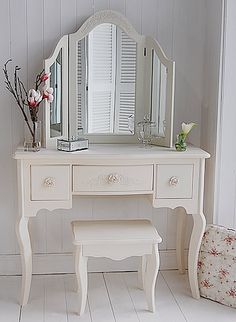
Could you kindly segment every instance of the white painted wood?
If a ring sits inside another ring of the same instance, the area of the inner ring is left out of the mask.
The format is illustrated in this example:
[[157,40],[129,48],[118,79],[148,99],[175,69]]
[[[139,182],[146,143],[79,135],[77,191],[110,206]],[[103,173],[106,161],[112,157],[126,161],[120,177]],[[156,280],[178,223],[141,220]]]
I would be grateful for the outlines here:
[[[65,287],[65,293],[66,309],[68,322],[78,322],[78,318],[80,322],[91,322],[91,315],[90,302],[89,304],[87,303],[83,316],[78,317],[78,295],[76,291],[75,293],[76,287],[76,279],[74,274],[72,275],[64,275]],[[102,287],[98,290],[102,292]],[[90,278],[92,276],[89,276],[89,280]],[[98,275],[101,276],[101,274]]]
[[[68,253],[61,253],[39,254],[33,254],[33,274],[51,274],[74,273],[74,254],[70,252]],[[128,258],[124,260],[118,261],[113,261],[107,258],[91,258],[88,264],[88,272],[101,272],[124,271],[137,271],[139,266],[139,260],[138,256],[137,258]],[[0,255],[0,275],[21,275],[21,260],[20,255]],[[177,269],[176,250],[159,250],[160,256],[160,267],[162,270],[171,269]],[[187,259],[188,251],[186,248],[184,251],[185,262],[186,264],[185,268],[187,268]],[[71,234],[71,228],[70,230],[70,236]],[[72,237],[70,241],[72,243]]]
[[70,190],[70,167],[66,165],[54,166],[41,166],[33,165],[31,168],[31,172],[30,176],[31,180],[31,200],[69,200]]
[[177,208],[174,210],[176,217],[177,215],[177,225],[176,244],[176,249],[177,263],[178,269],[181,274],[184,274],[186,265],[185,264],[185,257],[184,250],[185,242],[186,230],[187,216],[186,212],[184,208]]
[[152,312],[155,312],[155,292],[156,280],[159,268],[159,259],[158,244],[154,244],[156,245],[153,245],[152,254],[146,255],[146,268],[145,273],[143,277],[143,283],[144,289],[146,296],[148,305],[148,309]]
[[127,257],[136,256],[145,256],[146,260],[142,264],[142,283],[147,298],[148,308],[151,312],[155,312],[155,289],[156,279],[159,268],[159,259],[158,244],[162,241],[154,227],[148,220],[129,220],[89,221],[78,221],[72,222],[72,229],[74,238],[73,242],[76,246],[75,267],[77,279],[79,296],[79,315],[83,315],[87,297],[87,261],[88,257],[107,257],[115,260],[119,260]]
[[16,226],[16,231],[18,239],[20,249],[21,253],[22,267],[22,287],[20,300],[20,304],[23,305],[27,304],[29,296],[31,282],[32,274],[32,254],[30,237],[28,229],[28,224],[29,218],[27,217],[22,216],[19,220]]
[[52,276],[46,276],[44,277],[45,281],[45,297],[44,318],[45,322],[67,322],[66,302],[65,299],[65,288],[64,277],[63,275],[59,276],[56,275]]
[[[176,61],[178,71],[182,70],[184,74],[178,74],[176,86],[177,103],[176,101],[175,135],[179,128],[180,122],[198,120],[202,117],[189,139],[199,146],[201,141],[197,133],[201,131],[202,146],[214,156],[215,152],[211,149],[215,139],[215,131],[210,128],[216,126],[216,113],[217,83],[219,28],[221,0],[206,0],[206,6],[198,12],[195,20],[195,7],[200,1],[189,1],[185,3],[179,0],[156,0],[157,10],[152,1],[128,0],[111,0],[109,4],[104,4],[103,8],[117,10],[126,16],[138,32],[148,34],[154,32],[154,25],[149,21],[154,21],[157,26],[157,38],[167,55]],[[72,250],[70,226],[68,222],[76,218],[89,218],[93,215],[97,219],[113,217],[120,218],[127,216],[132,219],[137,212],[139,217],[151,218],[163,238],[160,248],[163,249],[162,263],[165,268],[176,268],[175,249],[175,230],[176,224],[175,217],[167,214],[167,208],[153,209],[147,198],[142,196],[112,197],[73,197],[73,209],[50,212],[45,210],[40,210],[39,215],[30,222],[33,252],[37,254],[35,258],[34,272],[43,272],[68,271],[68,265],[74,265],[70,255],[66,254]],[[15,62],[22,67],[21,74],[27,85],[27,73],[29,86],[31,86],[36,74],[43,66],[42,60],[50,55],[58,40],[63,34],[75,31],[94,11],[93,2],[98,9],[96,0],[76,0],[76,11],[73,0],[50,1],[36,0],[27,1],[27,8],[18,1],[1,0],[0,27],[1,50],[0,57],[1,67],[8,58],[13,57]],[[0,129],[1,137],[0,170],[0,176],[5,185],[0,185],[1,224],[0,229],[1,240],[0,247],[0,270],[2,274],[21,273],[19,254],[14,231],[17,199],[15,162],[11,157],[19,141],[23,142],[23,126],[22,117],[18,111],[14,102],[3,86],[0,86]],[[102,267],[91,260],[91,270],[135,268],[136,262],[128,261],[121,265],[117,262],[115,267],[109,262],[105,261]],[[203,71],[202,62],[195,54],[197,46],[201,52],[206,47],[208,56],[204,55],[205,64]],[[210,169],[208,160],[206,186],[212,187],[213,183],[208,179],[214,169],[214,158]],[[186,32],[194,33],[194,37],[186,37],[181,25],[184,21]],[[207,26],[207,42],[203,43],[201,36],[206,34],[202,27]],[[178,51],[172,53],[173,45],[176,49],[176,42],[180,42]],[[208,102],[201,107],[202,103],[203,91]],[[191,230],[191,221],[188,220],[187,230]],[[74,28],[74,15],[78,26]],[[212,203],[207,195],[205,202]],[[1,82],[3,85],[3,74],[0,73]],[[174,20],[178,23],[173,26]],[[209,114],[207,118],[205,111]],[[183,14],[179,15],[180,10]]]
[[161,199],[170,198],[187,199],[191,199],[192,197],[193,176],[194,166],[185,164],[181,165],[177,165],[173,164],[174,165],[157,165],[157,180],[158,184],[157,189],[157,193],[156,197]]
[[143,192],[145,191],[149,192],[152,191],[153,184],[152,180],[153,176],[153,165],[128,166],[73,166],[73,191],[91,194],[91,192],[116,192],[139,191]]
[[[57,143],[57,139],[68,138],[68,86],[62,86],[61,111],[62,127],[62,132],[60,136],[55,137],[51,137],[50,132],[50,123],[51,125],[50,117],[51,119],[50,110],[50,103],[45,99],[44,120],[44,146],[47,148],[52,148],[56,147]],[[66,35],[61,38],[53,52],[49,58],[44,61],[44,68],[46,73],[50,73],[50,68],[55,62],[60,52],[61,52],[62,76],[61,74],[62,80],[62,84],[68,84],[68,35]],[[50,76],[45,82],[46,86],[50,87]]]
[[87,298],[87,290],[88,286],[87,275],[87,262],[88,258],[83,254],[83,246],[78,246],[78,244],[76,248],[75,261],[75,269],[77,280],[78,290],[77,288],[78,296],[78,312],[79,316],[83,314],[86,306]]
[[108,292],[106,286],[104,276],[104,274],[93,273],[88,275],[89,282],[88,297],[88,301],[90,308],[91,315],[92,321],[103,322],[115,322],[115,319],[111,305]]
[[45,277],[41,275],[42,276],[33,276],[32,283],[32,291],[30,295],[30,299],[29,304],[23,307],[22,306],[21,317],[21,321],[28,322],[34,321],[37,322],[44,322],[45,304]]
[[[47,170],[50,166],[55,169],[56,176],[59,176],[59,182],[60,186],[59,191],[64,184],[62,180],[64,177],[63,171],[58,171],[57,167],[62,165],[70,169],[81,164],[94,165],[94,167],[105,165],[109,167],[115,164],[120,166],[126,164],[135,169],[136,165],[141,165],[146,168],[147,164],[156,171],[157,167],[167,165],[172,167],[178,165],[185,166],[189,164],[194,165],[194,177],[191,185],[192,193],[190,199],[184,199],[182,195],[172,196],[164,199],[158,197],[157,192],[159,188],[159,178],[154,173],[154,185],[152,185],[152,176],[146,177],[153,189],[149,191],[153,201],[153,206],[158,208],[162,206],[172,208],[183,206],[189,213],[197,213],[203,220],[204,216],[202,215],[203,207],[204,172],[205,158],[209,158],[209,154],[199,149],[190,146],[185,153],[179,153],[175,151],[162,148],[153,148],[145,151],[134,145],[97,145],[88,150],[78,153],[68,154],[53,150],[43,150],[37,154],[39,158],[35,158],[35,153],[27,153],[21,150],[17,150],[14,157],[18,160],[18,184],[19,210],[22,217],[22,221],[23,231],[19,230],[21,234],[19,239],[23,263],[23,289],[24,304],[28,297],[31,270],[31,246],[29,242],[29,236],[28,223],[26,223],[25,218],[35,216],[40,209],[45,208],[51,210],[55,210],[59,208],[72,208],[72,195],[73,191],[71,183],[68,200],[64,200],[64,194],[57,200],[48,200],[47,193],[43,200],[38,201],[31,198],[33,189],[34,182],[31,182],[31,169],[37,165],[39,170],[39,176],[41,179],[41,167]],[[194,224],[190,246],[189,264],[189,274],[193,296],[197,296],[198,288],[196,281],[196,267],[197,259],[201,238],[203,233],[204,225]],[[110,245],[106,247],[106,253],[102,254],[106,257],[114,259],[123,259],[130,256],[130,254],[140,256],[152,252],[147,250],[152,244],[147,241],[146,244],[141,242],[139,249],[131,242],[128,247],[123,247]],[[96,243],[96,247],[88,245],[84,246],[84,255],[89,256],[102,257],[100,247]],[[54,178],[50,177],[46,177],[47,185],[55,185]],[[67,170],[66,173],[67,178],[69,172],[69,182],[72,177],[72,172]],[[107,191],[106,194],[117,195],[117,191]],[[117,180],[116,175],[112,173],[112,183]],[[128,194],[135,194],[136,190],[130,190]],[[98,188],[91,189],[91,195]],[[121,188],[121,192],[126,193],[125,188]],[[160,181],[160,189],[164,189],[163,188]],[[199,218],[197,218],[195,223],[198,223]],[[189,175],[192,177],[192,171]]]
[[[161,273],[162,274],[175,299],[176,303],[181,310],[184,317],[184,321],[193,322],[197,322],[201,321],[208,322],[222,322],[220,321],[235,322],[235,309],[217,303],[203,298],[197,301],[193,299],[189,296],[191,292],[189,286],[188,279],[186,275],[179,275],[177,271],[166,271]],[[175,321],[175,319],[172,320]]]
[[155,292],[155,296],[156,312],[154,313],[149,312],[143,309],[144,304],[145,300],[145,296],[137,287],[137,278],[136,273],[122,273],[123,279],[124,279],[137,314],[139,321],[146,322],[161,322],[165,321],[186,322],[185,318],[181,311],[181,307],[178,306],[174,297],[170,289],[162,276],[162,271],[158,275],[156,288]]
[[[13,222],[16,211],[16,205],[13,196],[16,196],[16,189],[14,188],[15,182],[14,178],[16,173],[15,165],[10,158],[13,149],[14,127],[12,123],[13,119],[18,112],[13,100],[10,99],[8,94],[4,87],[4,77],[3,73],[0,73],[0,81],[2,85],[0,88],[0,133],[1,137],[5,137],[8,139],[1,141],[1,147],[0,162],[2,166],[0,168],[0,176],[5,184],[0,184],[0,198],[1,216],[3,224],[0,227],[0,233],[2,241],[0,244],[0,254],[14,254],[18,250],[16,246],[16,241]],[[2,8],[0,11],[0,32],[1,46],[0,63],[2,67],[12,54],[12,49],[10,45],[9,39],[11,39],[11,32],[10,28],[11,22],[9,1],[5,0],[0,4]]]
[[[100,322],[129,321],[150,322],[161,322],[165,321],[186,322],[196,322],[200,320],[203,322],[219,322],[224,321],[231,322],[235,321],[235,309],[231,308],[203,298],[198,301],[190,297],[190,291],[187,276],[183,275],[179,276],[178,271],[162,271],[158,276],[156,291],[156,312],[152,313],[142,308],[145,306],[145,295],[137,287],[137,273],[113,273],[105,274],[105,283],[103,278],[103,274],[89,274],[89,287],[88,292],[89,304],[83,316],[79,317],[76,313],[78,304],[77,299],[77,295],[74,291],[75,275],[39,276],[33,276],[32,287],[31,302],[21,310],[16,301],[18,289],[20,285],[20,277],[16,276],[0,277],[0,299],[1,319],[4,321],[14,322],[18,321],[25,322],[64,321],[73,322],[79,321],[84,322]],[[46,284],[50,284],[51,292],[46,294],[44,291]],[[51,296],[50,301],[48,296]]]
[[214,219],[215,223],[234,229],[236,228],[236,177],[235,173],[236,173],[235,163],[236,157],[235,149],[230,148],[230,142],[229,138],[234,136],[234,132],[233,129],[234,125],[233,121],[235,116],[235,111],[233,108],[233,103],[235,99],[235,95],[233,87],[235,80],[235,72],[236,68],[234,54],[236,48],[235,44],[232,40],[236,29],[236,25],[234,17],[236,10],[235,2],[230,0],[224,0],[223,35],[223,41],[222,66],[221,95],[219,105],[219,123],[217,135],[216,157],[217,165],[215,177],[216,182],[215,201],[215,208]]
[[10,321],[14,322],[19,321],[19,318],[21,309],[18,303],[17,302],[17,294],[19,293],[20,289],[20,279],[15,276],[8,277],[4,276],[0,276],[0,304],[1,320],[4,321]]
[[193,229],[191,236],[189,249],[188,260],[188,264],[189,280],[192,293],[193,298],[199,299],[200,297],[198,285],[197,272],[197,268],[198,256],[200,248],[201,242],[202,237],[205,230],[206,222],[204,215],[202,213],[198,214],[192,214],[194,222]]
[[[137,313],[135,310],[134,305],[131,298],[122,274],[116,273],[108,274],[110,273],[105,273],[104,275],[109,296],[112,308],[115,318],[117,317],[120,322],[130,321],[128,322],[135,322],[139,321],[138,318]],[[145,308],[145,299],[142,304],[143,304],[143,308]]]
[[220,145],[222,115],[221,105],[222,99],[223,63],[224,39],[225,1],[219,0],[208,0],[206,3],[206,10],[205,10],[207,19],[206,30],[206,45],[204,59],[205,59],[204,70],[203,102],[202,106],[201,127],[201,147],[207,150],[213,157],[207,162],[206,167],[205,193],[204,212],[208,221],[217,223],[217,205],[219,198],[220,183],[218,182],[220,173],[219,169],[220,161]]

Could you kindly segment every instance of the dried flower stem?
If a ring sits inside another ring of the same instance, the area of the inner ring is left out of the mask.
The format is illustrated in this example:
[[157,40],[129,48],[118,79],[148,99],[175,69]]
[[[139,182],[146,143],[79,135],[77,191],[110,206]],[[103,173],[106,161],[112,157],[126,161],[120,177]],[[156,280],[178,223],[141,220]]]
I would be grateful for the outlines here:
[[[5,82],[7,90],[12,94],[16,101],[23,115],[25,121],[33,138],[34,138],[34,129],[31,128],[27,115],[24,110],[24,105],[28,106],[27,101],[27,92],[23,84],[18,75],[18,71],[21,69],[17,66],[15,66],[14,75],[14,89],[9,79],[9,77],[7,69],[7,64],[13,60],[9,59],[4,65],[3,71],[5,76]],[[33,122],[37,121],[37,115],[38,109],[33,112],[31,108],[30,111],[31,117]],[[37,75],[35,84],[38,90],[38,86],[42,83],[40,78],[43,72],[43,71],[38,75]]]

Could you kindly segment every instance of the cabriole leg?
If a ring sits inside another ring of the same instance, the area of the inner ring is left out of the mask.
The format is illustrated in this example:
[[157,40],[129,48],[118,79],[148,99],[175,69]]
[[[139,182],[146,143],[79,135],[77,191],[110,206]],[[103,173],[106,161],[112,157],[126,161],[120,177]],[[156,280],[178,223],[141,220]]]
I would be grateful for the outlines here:
[[188,258],[188,268],[189,280],[192,294],[193,298],[199,299],[200,297],[199,289],[198,285],[197,270],[198,257],[201,243],[202,239],[205,229],[206,223],[205,216],[202,214],[194,214],[193,217],[193,223],[194,221],[190,242]]
[[146,257],[144,254],[141,258],[141,260],[138,271],[138,286],[140,289],[144,289],[144,284],[146,269]]
[[146,269],[144,281],[144,292],[145,290],[148,305],[148,309],[152,312],[155,312],[155,288],[156,280],[159,268],[159,259],[158,244],[154,244],[153,247],[152,254],[150,255],[146,255],[146,261],[147,259],[146,265]]
[[82,253],[82,246],[76,246],[75,263],[75,270],[77,279],[78,289],[79,301],[78,310],[78,314],[81,315],[83,314],[85,309],[87,298],[87,283],[88,285],[87,278],[87,257],[84,257]]
[[31,244],[28,226],[29,221],[29,217],[21,217],[19,221],[17,222],[16,227],[16,231],[21,254],[22,272],[22,283],[21,294],[20,303],[24,306],[28,302],[31,283],[32,275],[32,253]]
[[186,226],[187,218],[187,214],[184,208],[180,207],[175,209],[175,212],[177,216],[177,226],[176,245],[176,249],[177,265],[178,269],[181,274],[184,274],[185,272],[185,261],[184,250],[185,238]]

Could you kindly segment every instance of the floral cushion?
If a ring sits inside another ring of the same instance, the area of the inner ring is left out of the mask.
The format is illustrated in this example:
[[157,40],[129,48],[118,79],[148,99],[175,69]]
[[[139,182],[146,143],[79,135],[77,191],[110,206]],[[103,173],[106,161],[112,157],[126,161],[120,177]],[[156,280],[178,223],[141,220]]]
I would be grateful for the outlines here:
[[213,225],[208,225],[206,231],[203,236],[199,257],[198,266],[198,278],[201,297],[202,296],[221,303],[236,308],[236,231],[224,228],[224,227]]

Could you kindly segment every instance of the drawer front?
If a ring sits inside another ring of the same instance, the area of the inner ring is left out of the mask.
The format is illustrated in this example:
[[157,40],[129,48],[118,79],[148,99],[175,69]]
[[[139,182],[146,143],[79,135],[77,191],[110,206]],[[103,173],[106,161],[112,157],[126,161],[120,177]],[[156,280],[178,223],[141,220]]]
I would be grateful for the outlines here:
[[70,194],[70,167],[66,165],[57,165],[59,166],[51,165],[31,165],[31,200],[35,201],[38,200],[69,200]]
[[193,192],[193,176],[194,164],[170,164],[166,165],[162,165],[157,165],[156,192],[156,198],[160,198],[167,199],[171,198],[175,199],[191,199]]
[[146,191],[152,191],[153,183],[153,165],[139,165],[135,166],[73,166],[73,192],[113,192]]

